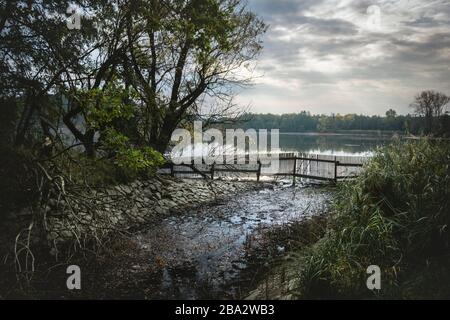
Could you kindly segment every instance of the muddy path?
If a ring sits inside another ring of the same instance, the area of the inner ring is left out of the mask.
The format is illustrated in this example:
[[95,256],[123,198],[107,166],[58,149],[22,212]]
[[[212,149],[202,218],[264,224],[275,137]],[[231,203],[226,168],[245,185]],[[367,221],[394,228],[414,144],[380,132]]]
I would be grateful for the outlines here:
[[272,188],[237,195],[233,200],[182,213],[163,220],[132,237],[133,249],[124,254],[131,255],[110,272],[117,275],[113,286],[114,296],[151,299],[242,299],[257,282],[274,260],[285,254],[287,249],[286,237],[279,239],[267,235],[272,234],[274,229],[281,230],[315,215],[324,214],[329,198],[329,191],[323,188],[305,187],[292,187],[277,185]]
[[62,263],[34,284],[34,293],[26,293],[25,297],[45,298],[96,299],[241,299],[247,297],[248,293],[255,288],[277,261],[290,250],[290,244],[299,234],[297,226],[305,226],[304,221],[325,213],[332,191],[325,187],[302,186],[292,187],[281,183],[259,191],[252,191],[236,195],[233,199],[193,210],[187,210],[158,221],[127,237],[118,237],[107,245],[104,253],[95,255],[92,259],[70,262],[81,266],[82,274],[82,290],[69,292],[66,287],[66,265]]

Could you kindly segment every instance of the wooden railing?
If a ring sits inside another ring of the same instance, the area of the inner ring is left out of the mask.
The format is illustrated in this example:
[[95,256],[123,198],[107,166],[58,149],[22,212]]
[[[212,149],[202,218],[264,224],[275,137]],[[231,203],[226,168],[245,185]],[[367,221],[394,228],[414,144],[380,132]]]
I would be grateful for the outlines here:
[[[210,166],[210,170],[203,170],[196,168],[196,164],[193,162],[190,164],[175,164],[172,162],[167,162],[165,166],[162,167],[162,169],[170,169],[170,175],[175,176],[176,174],[183,175],[189,175],[196,174],[200,175],[204,177],[209,177],[212,181],[214,178],[216,173],[221,173],[219,172],[228,173],[226,172],[233,173],[255,173],[258,182],[260,180],[261,172],[261,163],[259,160],[257,163],[257,169],[238,169],[231,166],[239,166],[238,164],[230,165],[230,166],[224,165],[226,167],[219,167],[214,163]],[[176,167],[184,167],[192,169],[190,170],[176,170]]]
[[[290,158],[283,158],[278,160],[283,161],[294,161],[292,172],[276,173],[275,176],[292,176],[293,184],[295,184],[297,178],[301,178],[315,180],[326,181],[330,181],[335,183],[339,180],[353,178],[357,175],[352,175],[338,176],[338,167],[354,167],[356,168],[363,167],[363,163],[344,163],[337,160],[336,159],[332,160],[316,158],[296,157],[292,157]],[[301,173],[297,172],[299,162],[308,162],[331,164],[334,166],[334,174],[332,177],[321,175],[317,175]]]
[[[363,163],[349,163],[338,161],[336,157],[333,160],[329,159],[320,159],[318,155],[315,158],[299,156],[291,156],[287,157],[282,157],[277,160],[281,162],[286,161],[293,161],[292,169],[287,172],[279,172],[267,175],[291,177],[294,185],[297,178],[313,180],[326,181],[336,183],[340,180],[347,179],[351,179],[357,177],[357,173],[354,169],[352,174],[339,175],[339,168],[359,168],[363,166]],[[205,178],[213,180],[218,173],[256,174],[256,180],[260,182],[263,166],[259,160],[255,168],[249,168],[244,165],[234,164],[230,165],[222,164],[217,164],[207,165],[203,163],[201,168],[192,161],[190,164],[184,164],[176,165],[169,161],[164,168],[170,170],[170,175],[200,175]],[[312,164],[314,164],[317,172],[316,174],[313,173]],[[326,174],[330,170],[334,171],[330,174]],[[321,170],[320,164],[323,164]]]

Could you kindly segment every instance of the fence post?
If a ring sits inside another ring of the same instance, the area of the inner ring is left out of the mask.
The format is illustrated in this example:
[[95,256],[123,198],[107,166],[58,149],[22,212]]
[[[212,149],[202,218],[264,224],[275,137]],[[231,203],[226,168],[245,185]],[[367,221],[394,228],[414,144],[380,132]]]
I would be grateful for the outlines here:
[[297,185],[296,184],[296,171],[297,163],[297,159],[295,156],[294,160],[293,175],[293,186]]
[[339,170],[337,170],[339,163],[339,161],[337,161],[337,157],[335,155],[334,162],[334,182],[337,183],[337,171]]
[[319,170],[319,154],[316,154],[316,171],[318,175],[320,171]]
[[257,179],[257,183],[258,182],[260,181],[261,169],[262,165],[260,160],[259,159],[257,163],[258,163]]
[[211,167],[211,180],[214,180],[214,174],[215,162],[214,162]]
[[171,172],[170,173],[171,177],[174,177],[174,164],[172,161],[170,164],[170,168]]

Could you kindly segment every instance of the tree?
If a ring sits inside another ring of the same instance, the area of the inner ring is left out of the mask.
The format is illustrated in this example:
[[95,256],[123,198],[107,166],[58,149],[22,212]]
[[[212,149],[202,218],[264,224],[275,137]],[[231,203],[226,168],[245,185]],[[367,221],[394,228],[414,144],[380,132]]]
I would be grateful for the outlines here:
[[205,116],[205,106],[216,104],[216,109],[209,109],[209,116],[217,119],[232,108],[232,89],[238,85],[245,85],[248,80],[240,76],[247,63],[251,62],[261,49],[260,36],[266,31],[266,26],[252,12],[248,11],[241,0],[202,0],[176,1],[141,0],[131,2],[124,8],[127,21],[125,29],[128,44],[124,66],[125,81],[139,93],[141,109],[139,117],[139,140],[149,144],[160,152],[165,152],[173,131],[186,120]]
[[[36,121],[41,124],[43,130],[47,135],[51,124],[48,118],[49,95],[55,92],[55,88],[65,74],[68,74],[79,68],[79,60],[84,54],[84,45],[88,39],[83,32],[72,32],[67,28],[65,12],[70,2],[82,6],[84,1],[60,1],[56,2],[42,1],[12,1],[3,2],[0,6],[1,17],[0,24],[0,70],[2,74],[0,81],[0,98],[16,100],[17,104],[20,108],[14,139],[17,146],[23,145],[26,141],[26,136]],[[84,30],[89,30],[89,19],[84,20]]]
[[421,92],[415,97],[415,101],[411,105],[415,112],[425,118],[425,133],[429,134],[433,132],[433,126],[434,118],[438,119],[442,115],[444,108],[450,101],[450,97],[449,97],[442,93],[431,90]]
[[[84,21],[81,29],[88,40],[84,45],[84,50],[87,54],[79,57],[78,62],[80,68],[74,71],[65,73],[63,78],[60,82],[59,90],[67,99],[67,106],[63,111],[62,119],[64,123],[78,141],[82,143],[88,156],[92,158],[96,157],[97,146],[95,142],[95,137],[100,128],[93,126],[91,117],[95,108],[97,113],[103,111],[100,109],[114,107],[104,104],[105,96],[111,93],[111,86],[118,87],[113,91],[121,90],[127,93],[129,86],[120,78],[124,76],[120,72],[123,67],[123,63],[127,46],[123,31],[125,23],[125,17],[122,11],[123,2],[116,6],[114,1],[105,1],[100,5],[88,8],[94,12],[92,27],[85,30]],[[91,96],[96,97],[96,101],[92,101]],[[126,95],[121,98],[127,100]],[[113,101],[117,96],[112,96]]]
[[[247,9],[241,0],[155,0],[79,1],[62,1],[56,4],[49,2],[10,1],[0,7],[2,14],[0,22],[0,69],[2,73],[0,98],[6,102],[11,97],[21,109],[16,128],[15,140],[17,146],[23,145],[32,127],[40,122],[43,135],[57,134],[62,122],[83,146],[88,156],[94,158],[105,134],[112,131],[94,124],[92,116],[112,107],[104,101],[114,101],[115,106],[123,103],[133,107],[132,117],[116,118],[108,124],[108,128],[127,137],[131,146],[150,146],[161,152],[165,152],[173,130],[187,121],[208,116],[208,121],[214,122],[233,110],[233,90],[236,86],[248,84],[250,79],[240,75],[261,49],[260,35],[267,29],[263,22]],[[78,5],[83,14],[81,30],[69,30],[66,25],[66,12],[69,2]],[[121,101],[106,98],[113,86]]]
[[386,117],[389,118],[395,118],[397,115],[396,111],[392,109],[389,109],[386,113]]

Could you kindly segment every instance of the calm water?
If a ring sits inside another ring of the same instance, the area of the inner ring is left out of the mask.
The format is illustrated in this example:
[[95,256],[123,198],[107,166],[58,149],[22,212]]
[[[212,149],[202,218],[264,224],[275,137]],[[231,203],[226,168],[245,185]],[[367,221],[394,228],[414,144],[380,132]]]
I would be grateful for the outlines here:
[[318,154],[342,156],[347,156],[351,155],[360,156],[370,155],[376,148],[390,143],[395,135],[391,134],[379,134],[375,133],[353,134],[314,133],[280,133],[280,147],[283,152],[299,152],[313,154]]
[[[282,152],[294,152],[310,154],[340,156],[370,156],[377,147],[383,146],[389,144],[397,134],[389,133],[363,132],[365,133],[280,133],[279,138],[279,147]],[[183,149],[182,153],[172,154],[172,157],[187,156],[204,154],[205,157],[213,153],[219,154],[228,152],[234,149],[232,146],[220,147],[213,143],[211,144],[204,143],[202,151],[197,151],[190,145]],[[268,144],[270,150],[271,138],[269,135]]]

